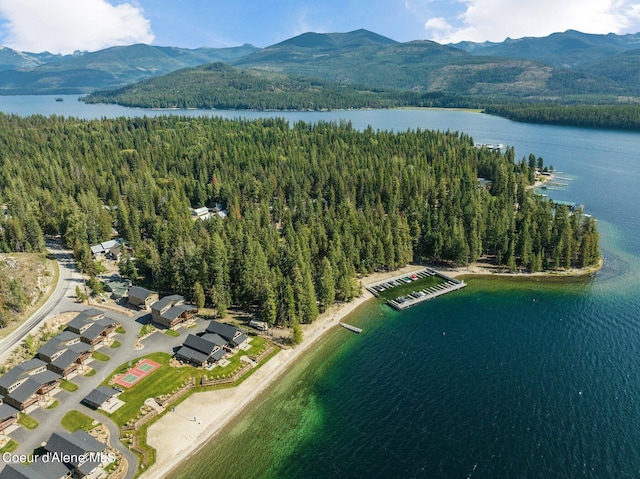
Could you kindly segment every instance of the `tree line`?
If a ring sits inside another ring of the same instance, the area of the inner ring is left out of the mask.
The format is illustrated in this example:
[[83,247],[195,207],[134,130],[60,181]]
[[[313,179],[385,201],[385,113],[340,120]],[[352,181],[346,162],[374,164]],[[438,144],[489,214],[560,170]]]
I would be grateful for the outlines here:
[[539,103],[507,103],[505,104],[493,104],[485,107],[485,112],[517,121],[535,123],[597,128],[605,128],[636,131],[640,131],[640,105],[574,105]]
[[[337,301],[348,301],[359,293],[358,276],[424,260],[466,264],[486,255],[507,268],[533,271],[591,265],[599,260],[596,220],[532,194],[530,189],[538,160],[534,155],[516,162],[512,148],[503,153],[475,147],[471,137],[457,132],[356,130],[350,123],[289,123],[283,119],[233,120],[168,116],[90,120],[0,115],[0,203],[7,203],[12,217],[1,224],[0,251],[41,251],[43,234],[62,235],[85,269],[93,268],[88,247],[118,234],[133,248],[135,258],[123,257],[120,269],[136,282],[165,293],[180,293],[191,299],[201,298],[223,316],[232,304],[251,309],[269,323],[298,328]],[[219,204],[227,208],[228,217],[193,221],[189,208]],[[479,176],[491,180],[488,186],[479,185]]]

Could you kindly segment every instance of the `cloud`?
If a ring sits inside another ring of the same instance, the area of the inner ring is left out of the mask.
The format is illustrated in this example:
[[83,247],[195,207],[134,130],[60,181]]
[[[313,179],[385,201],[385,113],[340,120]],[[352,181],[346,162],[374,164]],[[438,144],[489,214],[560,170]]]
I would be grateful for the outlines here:
[[71,53],[76,50],[94,51],[112,46],[152,42],[154,38],[149,21],[145,18],[142,10],[129,3],[113,5],[104,0],[0,0],[0,15],[6,20],[1,28],[3,44],[15,49],[33,52],[49,51],[53,53]]
[[431,35],[434,40],[440,43],[453,43],[465,40],[481,42],[486,40],[501,41],[507,37],[518,38],[529,36],[544,36],[557,32],[573,29],[588,33],[620,33],[634,26],[640,16],[640,3],[627,0],[532,0],[525,2],[518,0],[457,0],[463,7],[463,12],[454,18],[435,17],[426,21],[425,28]]

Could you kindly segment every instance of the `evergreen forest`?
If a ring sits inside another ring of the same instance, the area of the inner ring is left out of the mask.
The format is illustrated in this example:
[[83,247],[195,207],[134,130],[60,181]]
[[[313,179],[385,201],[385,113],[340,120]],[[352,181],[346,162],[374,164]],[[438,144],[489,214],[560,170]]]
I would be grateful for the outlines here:
[[[532,193],[530,187],[543,160],[532,155],[516,161],[512,148],[503,153],[475,147],[471,137],[456,132],[356,130],[350,123],[289,123],[283,119],[233,120],[171,116],[86,120],[36,116],[23,118],[1,114],[0,123],[0,203],[7,205],[9,216],[0,222],[0,251],[42,251],[44,235],[60,235],[73,250],[84,272],[95,273],[88,247],[117,235],[133,248],[133,258],[124,256],[120,270],[134,281],[164,293],[175,292],[213,307],[223,316],[232,304],[252,310],[269,323],[295,327],[309,322],[336,301],[348,301],[359,293],[358,275],[396,268],[412,261],[438,261],[463,265],[485,256],[508,269],[533,271],[589,266],[599,261],[597,222],[580,211],[573,212]],[[192,219],[190,208],[218,205],[226,209],[229,215],[202,221]]]

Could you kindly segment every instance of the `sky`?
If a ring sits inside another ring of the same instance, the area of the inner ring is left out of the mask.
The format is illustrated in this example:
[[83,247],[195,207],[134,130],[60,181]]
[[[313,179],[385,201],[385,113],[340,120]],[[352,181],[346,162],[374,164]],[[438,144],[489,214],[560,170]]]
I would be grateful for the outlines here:
[[309,31],[321,33],[350,31],[364,28],[398,41],[433,40],[443,44],[464,41],[502,41],[506,38],[539,37],[570,29],[591,33],[640,33],[640,0],[315,0],[0,0],[0,44],[20,51],[61,53],[66,54],[76,51],[94,51],[112,46],[138,43],[189,48],[238,46],[247,43],[260,47],[265,47]]

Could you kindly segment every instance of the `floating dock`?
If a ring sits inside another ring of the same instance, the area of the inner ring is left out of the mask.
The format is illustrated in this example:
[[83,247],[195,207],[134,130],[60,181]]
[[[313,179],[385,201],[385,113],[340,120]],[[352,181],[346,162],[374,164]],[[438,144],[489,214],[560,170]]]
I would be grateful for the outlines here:
[[414,281],[431,276],[437,276],[444,280],[444,282],[419,291],[415,291],[405,296],[401,296],[394,299],[387,300],[387,304],[398,310],[403,310],[415,305],[442,295],[465,287],[466,283],[446,275],[430,268],[425,269],[409,275],[401,275],[391,279],[368,286],[366,289],[370,291],[374,296],[379,297],[381,292]]
[[360,328],[347,324],[348,323],[339,322],[340,325],[346,329],[347,329],[358,334],[362,332],[363,330]]

